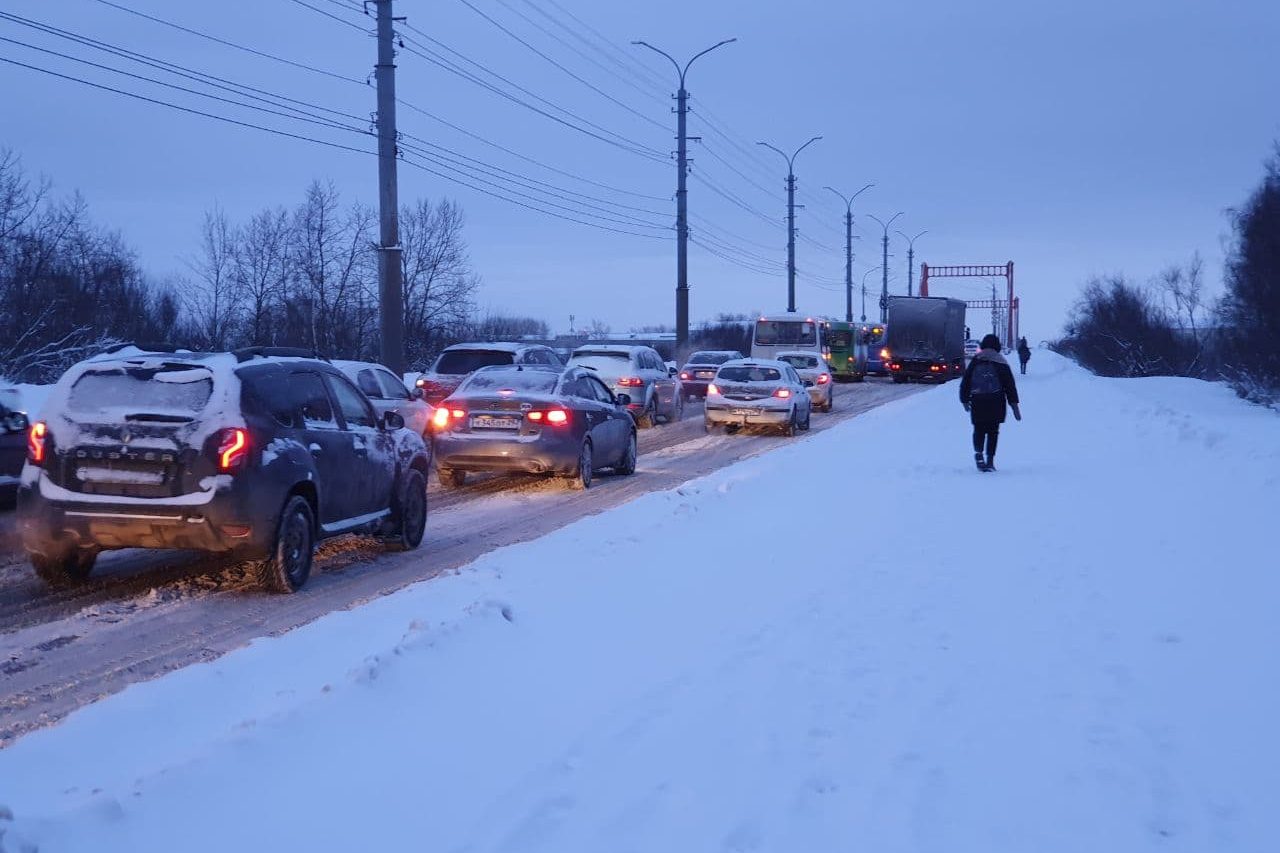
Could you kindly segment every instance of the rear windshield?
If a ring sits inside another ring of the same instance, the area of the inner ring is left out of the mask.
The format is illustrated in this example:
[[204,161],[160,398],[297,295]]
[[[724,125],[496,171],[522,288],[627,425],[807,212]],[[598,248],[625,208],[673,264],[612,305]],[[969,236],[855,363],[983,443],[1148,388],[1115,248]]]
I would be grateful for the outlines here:
[[833,330],[828,332],[828,345],[833,348],[847,349],[853,345],[853,334],[851,330]]
[[580,363],[592,359],[613,360],[628,362],[630,359],[630,352],[579,350],[573,354],[572,359],[575,363]]
[[718,365],[740,356],[735,353],[721,352],[694,352],[689,359],[689,363],[696,364],[711,364]]
[[717,378],[722,381],[739,382],[775,382],[781,380],[781,372],[775,368],[754,366],[732,366],[719,369]]
[[130,413],[191,415],[200,413],[209,401],[213,388],[213,376],[209,369],[188,364],[165,364],[160,366],[130,367],[91,371],[82,375],[71,387],[67,405],[71,411],[86,412],[99,411],[108,407],[115,409],[126,408]]
[[571,365],[586,367],[594,370],[606,377],[616,377],[627,371],[631,364],[629,356],[625,353],[613,354],[588,353],[576,355],[570,361]]
[[470,373],[482,367],[500,365],[510,365],[514,363],[514,356],[512,352],[483,350],[456,350],[442,353],[434,368],[434,373],[460,375]]
[[471,375],[460,387],[458,393],[500,393],[505,390],[520,394],[548,394],[553,391],[560,377],[558,372],[539,370],[481,370]]
[[818,360],[816,356],[795,355],[778,355],[778,360],[789,364],[793,367],[799,369],[815,368],[818,364]]

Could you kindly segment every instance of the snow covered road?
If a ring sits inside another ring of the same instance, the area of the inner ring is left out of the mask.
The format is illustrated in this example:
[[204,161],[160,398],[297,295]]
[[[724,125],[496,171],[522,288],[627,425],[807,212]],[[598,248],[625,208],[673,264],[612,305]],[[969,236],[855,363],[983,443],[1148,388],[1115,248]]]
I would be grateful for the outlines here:
[[[1280,693],[1272,676],[1280,632],[1272,514],[1280,485],[1280,419],[1236,401],[1226,389],[1189,380],[1097,380],[1048,353],[1036,353],[1033,375],[1020,377],[1026,421],[1005,427],[996,475],[974,472],[954,385],[915,395],[792,444],[484,556],[457,572],[120,693],[0,751],[0,802],[15,813],[4,842],[22,838],[55,851],[412,850],[460,852],[739,851],[1276,851],[1280,777]],[[850,514],[849,489],[883,498],[882,515]],[[680,543],[670,559],[654,560],[645,544],[665,535]]]

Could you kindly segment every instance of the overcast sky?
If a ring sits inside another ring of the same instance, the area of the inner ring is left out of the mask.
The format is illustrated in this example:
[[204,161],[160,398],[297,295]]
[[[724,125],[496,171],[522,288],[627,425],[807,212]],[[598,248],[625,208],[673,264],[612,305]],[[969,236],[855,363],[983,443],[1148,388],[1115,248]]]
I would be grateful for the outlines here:
[[[1280,76],[1274,72],[1280,4],[1263,0],[1151,0],[851,2],[847,0],[589,2],[582,0],[396,0],[406,47],[398,56],[399,127],[418,150],[400,169],[401,201],[449,196],[463,205],[482,308],[540,317],[558,331],[599,320],[617,329],[674,321],[674,114],[675,71],[664,58],[628,43],[643,38],[683,60],[725,37],[739,40],[698,60],[689,72],[693,173],[690,182],[692,319],[786,306],[785,161],[755,141],[793,150],[812,136],[824,136],[798,156],[798,309],[810,314],[844,315],[843,205],[824,186],[848,193],[875,182],[855,203],[855,317],[865,272],[880,264],[880,227],[869,218],[904,211],[891,230],[890,292],[906,293],[906,243],[895,231],[929,231],[916,242],[916,265],[1014,263],[1024,331],[1034,342],[1056,336],[1082,283],[1091,275],[1121,271],[1143,281],[1164,266],[1203,253],[1215,292],[1219,287],[1227,208],[1244,202],[1280,132]],[[347,200],[376,205],[376,157],[217,122],[0,61],[0,141],[64,193],[83,192],[96,222],[118,228],[156,280],[180,273],[197,248],[201,218],[216,204],[239,222],[266,206],[295,206],[314,179],[331,180]],[[352,0],[188,0],[2,0],[0,11],[366,121],[374,107],[372,23]],[[371,138],[209,100],[32,49],[36,46],[152,77],[161,73],[11,20],[0,21],[0,57],[164,101],[369,151]],[[976,298],[990,294],[990,280],[939,281],[932,294]],[[140,18],[122,6],[240,46],[312,67],[305,70]],[[477,191],[476,186],[576,219],[631,232],[622,234],[559,219]],[[489,172],[462,178],[458,155],[480,161]],[[867,315],[875,315],[880,275],[872,272]],[[541,183],[518,185],[495,168]]]

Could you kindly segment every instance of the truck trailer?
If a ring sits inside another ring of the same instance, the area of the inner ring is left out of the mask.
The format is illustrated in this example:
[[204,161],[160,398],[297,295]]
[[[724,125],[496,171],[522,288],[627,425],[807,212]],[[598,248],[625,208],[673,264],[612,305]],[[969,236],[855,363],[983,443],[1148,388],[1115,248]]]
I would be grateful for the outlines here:
[[966,303],[962,300],[943,297],[913,297],[889,296],[887,308],[887,348],[889,352],[889,373],[896,384],[912,379],[944,382],[961,376],[965,366],[964,349],[966,314]]

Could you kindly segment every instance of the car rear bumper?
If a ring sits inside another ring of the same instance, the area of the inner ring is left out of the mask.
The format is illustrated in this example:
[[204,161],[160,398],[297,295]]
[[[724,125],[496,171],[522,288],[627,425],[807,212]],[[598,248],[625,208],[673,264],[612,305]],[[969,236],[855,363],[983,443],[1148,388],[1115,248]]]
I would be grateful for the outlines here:
[[744,403],[739,405],[725,404],[708,404],[705,410],[705,417],[707,425],[784,425],[791,419],[791,408],[781,408],[764,407],[751,403]]
[[437,436],[435,442],[435,462],[438,468],[471,471],[571,474],[576,471],[580,450],[580,438],[572,434],[557,437],[547,436],[545,432],[538,437],[509,437],[464,435],[444,433]]
[[711,380],[699,380],[692,379],[688,380],[680,380],[684,395],[701,398],[705,398],[707,388]]

